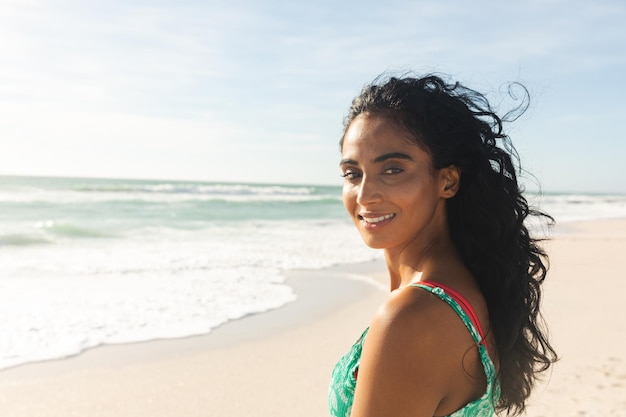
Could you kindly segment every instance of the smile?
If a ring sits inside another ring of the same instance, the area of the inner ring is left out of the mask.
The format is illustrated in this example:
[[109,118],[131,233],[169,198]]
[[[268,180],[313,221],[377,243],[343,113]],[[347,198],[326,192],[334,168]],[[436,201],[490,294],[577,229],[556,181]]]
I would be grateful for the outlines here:
[[390,213],[392,214],[389,214],[377,217],[372,217],[370,218],[359,215],[358,218],[363,222],[370,224],[375,224],[391,219],[395,217],[395,213]]

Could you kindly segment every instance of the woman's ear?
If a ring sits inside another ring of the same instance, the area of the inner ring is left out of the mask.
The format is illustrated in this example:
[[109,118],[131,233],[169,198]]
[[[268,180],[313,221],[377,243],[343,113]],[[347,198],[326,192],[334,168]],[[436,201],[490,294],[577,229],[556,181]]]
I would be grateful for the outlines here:
[[460,169],[455,165],[450,165],[450,166],[443,168],[439,170],[439,176],[441,187],[440,192],[440,196],[447,199],[455,196],[459,189],[460,185],[461,177],[461,173]]

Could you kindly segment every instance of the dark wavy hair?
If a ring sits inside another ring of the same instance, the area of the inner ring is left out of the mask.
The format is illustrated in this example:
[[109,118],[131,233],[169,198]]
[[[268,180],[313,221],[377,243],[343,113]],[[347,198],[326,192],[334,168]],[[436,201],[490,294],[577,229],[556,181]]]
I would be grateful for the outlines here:
[[[458,83],[448,83],[438,76],[429,75],[421,78],[408,77],[379,79],[364,88],[354,100],[344,123],[346,130],[355,118],[363,113],[383,115],[407,130],[419,146],[430,154],[436,169],[455,165],[460,169],[461,177],[459,192],[445,203],[451,238],[465,264],[477,281],[488,306],[490,321],[496,344],[501,394],[495,409],[511,414],[521,414],[525,409],[525,403],[540,373],[546,370],[558,357],[549,342],[540,312],[541,287],[548,269],[548,257],[539,244],[541,240],[532,238],[524,221],[530,216],[537,216],[551,223],[553,219],[545,213],[530,209],[518,183],[519,157],[509,138],[503,131],[503,121],[514,120],[527,109],[528,99],[501,119],[494,111],[485,96]],[[520,85],[527,99],[527,90]]]

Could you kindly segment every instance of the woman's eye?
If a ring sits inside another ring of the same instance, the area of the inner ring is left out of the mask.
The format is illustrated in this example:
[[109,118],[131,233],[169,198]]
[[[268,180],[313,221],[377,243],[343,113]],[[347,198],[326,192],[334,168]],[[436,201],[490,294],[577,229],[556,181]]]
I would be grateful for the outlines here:
[[395,175],[401,173],[403,170],[400,168],[388,168],[383,171],[384,176],[385,175]]
[[349,179],[355,179],[359,177],[361,175],[357,172],[352,170],[346,170],[340,175],[344,178]]

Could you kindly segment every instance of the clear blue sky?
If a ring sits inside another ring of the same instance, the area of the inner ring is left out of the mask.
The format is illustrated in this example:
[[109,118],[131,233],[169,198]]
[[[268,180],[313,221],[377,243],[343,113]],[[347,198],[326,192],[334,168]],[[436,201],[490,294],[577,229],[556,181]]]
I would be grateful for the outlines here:
[[340,184],[338,143],[343,118],[351,100],[363,85],[384,71],[444,72],[500,101],[498,93],[508,81],[522,81],[531,92],[531,108],[509,131],[522,157],[524,166],[536,175],[545,191],[626,192],[626,137],[623,126],[626,115],[626,4],[623,0],[575,1],[548,0],[516,2],[494,1],[265,1],[259,0],[191,1],[128,0],[92,1],[0,0],[0,174],[50,175],[329,184]]

